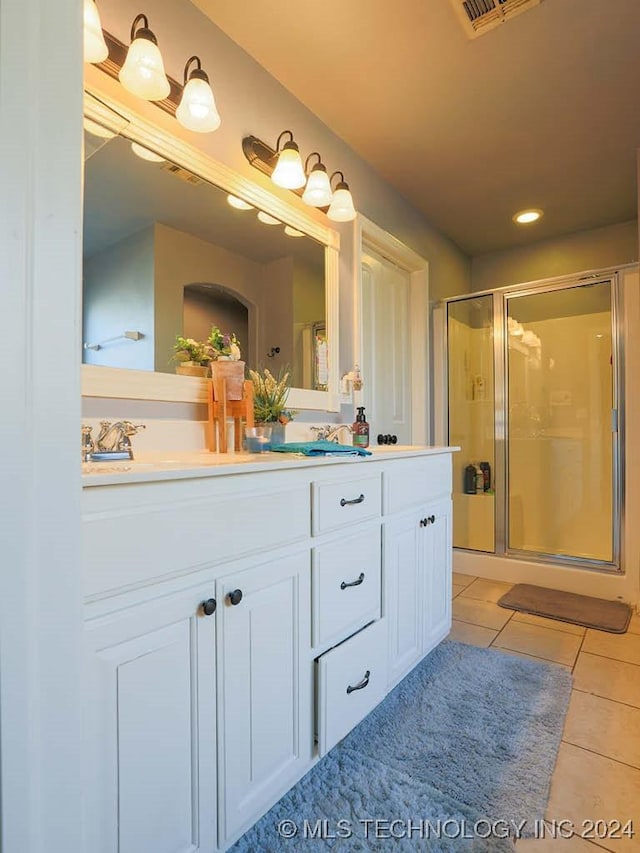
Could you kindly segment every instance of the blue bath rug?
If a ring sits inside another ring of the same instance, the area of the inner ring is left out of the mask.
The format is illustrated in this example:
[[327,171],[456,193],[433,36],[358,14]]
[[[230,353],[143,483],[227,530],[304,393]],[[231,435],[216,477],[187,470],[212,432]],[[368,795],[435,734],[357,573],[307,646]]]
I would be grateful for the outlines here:
[[[232,847],[233,853],[276,853],[280,851],[431,851],[435,853],[501,853],[515,849],[505,833],[532,835],[535,821],[543,817],[571,688],[571,676],[565,668],[446,640],[406,677],[375,710],[322,760]],[[291,840],[283,837],[296,831]]]

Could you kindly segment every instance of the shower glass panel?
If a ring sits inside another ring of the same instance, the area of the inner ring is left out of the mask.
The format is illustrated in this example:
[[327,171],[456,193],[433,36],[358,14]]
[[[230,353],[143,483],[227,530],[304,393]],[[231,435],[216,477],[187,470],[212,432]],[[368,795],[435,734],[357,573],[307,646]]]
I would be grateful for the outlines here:
[[495,551],[495,501],[494,488],[495,466],[495,400],[493,322],[493,295],[486,295],[447,303],[448,414],[449,445],[461,447],[461,452],[453,454],[453,543],[455,547],[490,552]]
[[612,332],[612,282],[601,282],[519,295],[514,293],[506,297],[507,379],[507,550],[606,562],[614,562],[613,518],[614,514],[614,437],[612,433],[612,409],[614,405],[614,366]]

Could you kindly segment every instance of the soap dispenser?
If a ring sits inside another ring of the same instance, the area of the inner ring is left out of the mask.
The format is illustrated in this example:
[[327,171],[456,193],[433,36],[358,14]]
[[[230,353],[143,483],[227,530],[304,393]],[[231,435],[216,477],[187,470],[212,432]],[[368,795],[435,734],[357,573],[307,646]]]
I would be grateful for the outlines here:
[[353,432],[353,446],[364,448],[369,447],[369,425],[365,417],[365,411],[364,407],[358,407],[357,410],[358,414],[352,428]]

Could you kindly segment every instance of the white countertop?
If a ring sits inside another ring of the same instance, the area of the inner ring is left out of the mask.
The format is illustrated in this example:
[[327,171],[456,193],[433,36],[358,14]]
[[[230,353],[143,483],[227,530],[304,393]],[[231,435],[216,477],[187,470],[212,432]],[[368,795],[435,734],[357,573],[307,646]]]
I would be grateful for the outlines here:
[[212,453],[204,450],[146,453],[137,454],[134,460],[90,462],[82,464],[82,487],[89,487],[229,475],[305,467],[344,464],[359,465],[386,459],[431,455],[455,451],[458,447],[434,446],[382,446],[371,448],[371,456],[305,456],[297,454],[267,452],[262,454],[238,453]]

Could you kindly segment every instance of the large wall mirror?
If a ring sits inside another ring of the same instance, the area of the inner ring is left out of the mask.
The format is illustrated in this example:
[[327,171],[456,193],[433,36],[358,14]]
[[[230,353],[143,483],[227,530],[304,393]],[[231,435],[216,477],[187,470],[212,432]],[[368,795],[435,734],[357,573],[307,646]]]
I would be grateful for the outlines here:
[[293,408],[337,409],[337,273],[338,238],[337,233],[183,143],[159,132],[117,103],[85,93],[85,172],[83,261],[83,393],[92,396],[143,397],[149,399],[203,399],[202,381],[175,375],[173,345],[177,334],[203,340],[213,324],[225,331],[234,331],[242,343],[242,356],[249,367],[290,368],[294,389],[289,400]]

